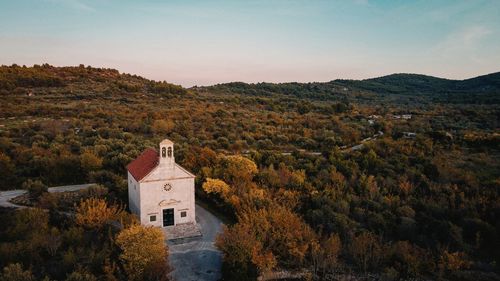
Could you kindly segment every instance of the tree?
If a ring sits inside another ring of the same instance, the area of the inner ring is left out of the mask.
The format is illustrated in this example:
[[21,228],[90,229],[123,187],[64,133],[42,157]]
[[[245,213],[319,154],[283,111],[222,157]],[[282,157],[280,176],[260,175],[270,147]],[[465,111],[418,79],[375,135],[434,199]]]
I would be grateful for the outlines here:
[[228,156],[224,159],[225,161],[225,166],[222,173],[227,182],[236,184],[237,186],[241,186],[241,184],[246,182],[250,182],[255,174],[258,172],[257,165],[251,160],[247,158],[240,155],[235,155],[233,156]]
[[374,198],[374,196],[378,193],[379,189],[377,185],[377,183],[373,175],[369,175],[369,176],[365,175],[361,175],[359,179],[359,184],[360,192],[361,194],[366,196],[369,198]]
[[120,218],[123,212],[123,208],[119,206],[114,205],[108,206],[107,202],[103,199],[94,198],[90,198],[83,201],[77,206],[76,215],[76,223],[88,229],[98,229],[102,228],[105,224],[112,220]]
[[335,269],[338,265],[338,257],[340,253],[342,248],[342,244],[340,238],[337,234],[332,234],[327,238],[319,243],[315,241],[312,241],[310,246],[311,252],[311,260],[313,264],[313,268],[316,275],[320,272],[323,274]]
[[322,244],[322,248],[324,249],[325,253],[324,260],[325,268],[327,268],[332,269],[336,267],[338,263],[338,257],[342,249],[342,244],[340,238],[338,234],[331,234]]
[[222,233],[216,238],[216,246],[220,249],[223,254],[224,259],[223,276],[229,280],[255,280],[258,274],[274,268],[277,262],[274,256],[271,252],[263,250],[263,246],[261,242],[257,240],[251,225],[239,223],[229,227],[224,226]]
[[80,162],[82,169],[86,172],[94,171],[99,170],[102,166],[103,159],[91,151],[85,151],[80,157]]
[[461,252],[452,252],[444,251],[439,260],[438,266],[440,270],[445,271],[443,270],[450,271],[454,271],[462,269],[465,269],[470,267],[470,262],[469,262],[465,253]]
[[97,281],[98,279],[91,273],[84,271],[75,271],[68,275],[65,281]]
[[167,134],[171,132],[175,126],[175,124],[172,120],[168,119],[169,120],[155,120],[153,123],[152,127],[152,131],[156,134]]
[[29,179],[23,183],[22,188],[28,191],[31,199],[35,200],[39,198],[43,193],[47,192],[48,188],[48,187],[39,180],[33,180]]
[[35,279],[33,275],[30,270],[28,270],[24,271],[22,267],[19,263],[14,263],[16,264],[10,264],[3,268],[2,274],[0,276],[0,281],[34,281]]
[[116,238],[116,242],[122,251],[120,255],[120,259],[123,263],[127,274],[130,280],[166,280],[166,274],[168,271],[167,260],[168,250],[165,242],[165,238],[161,229],[152,227],[145,227],[141,225],[133,225],[121,231]]
[[378,237],[370,232],[364,232],[353,238],[349,251],[351,256],[360,269],[365,272],[369,269],[376,268],[380,263],[383,258],[383,249]]
[[15,167],[10,157],[4,153],[0,152],[0,190],[4,190],[9,189],[9,185],[12,184],[12,181],[15,170]]
[[256,211],[252,210],[248,210],[240,215],[239,224],[248,225],[258,241],[262,243],[264,249],[269,250],[273,253],[281,264],[288,266],[297,266],[302,265],[309,250],[311,242],[316,240],[315,234],[305,222],[296,214],[287,208],[276,205],[271,206]]
[[230,191],[230,187],[224,181],[217,179],[207,178],[205,183],[203,183],[203,187],[202,185],[203,190],[209,194],[214,193],[219,194],[223,199],[227,196]]
[[14,218],[14,227],[10,228],[9,231],[12,237],[20,238],[21,237],[30,237],[36,233],[44,233],[48,232],[49,228],[49,217],[48,212],[42,209],[36,208],[26,208],[16,211]]

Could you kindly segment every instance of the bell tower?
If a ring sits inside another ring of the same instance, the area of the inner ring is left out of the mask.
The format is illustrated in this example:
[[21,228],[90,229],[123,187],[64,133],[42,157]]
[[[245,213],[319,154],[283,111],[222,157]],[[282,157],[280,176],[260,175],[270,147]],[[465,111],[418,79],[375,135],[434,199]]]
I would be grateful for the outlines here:
[[161,166],[168,169],[173,169],[175,166],[174,147],[174,143],[168,139],[164,139],[160,144],[159,166]]

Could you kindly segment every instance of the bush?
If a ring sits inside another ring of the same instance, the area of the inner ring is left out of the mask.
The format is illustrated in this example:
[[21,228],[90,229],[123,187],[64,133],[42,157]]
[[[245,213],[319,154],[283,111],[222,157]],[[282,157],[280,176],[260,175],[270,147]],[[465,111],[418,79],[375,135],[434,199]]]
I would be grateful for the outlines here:
[[30,198],[33,200],[38,200],[38,199],[42,194],[47,192],[48,188],[48,187],[39,180],[33,180],[29,179],[23,183],[22,186],[23,189],[28,190]]
[[3,268],[2,275],[0,275],[0,281],[34,281],[35,279],[31,272],[31,271],[28,270],[24,271],[19,263],[14,263],[16,264],[10,264],[7,266]]

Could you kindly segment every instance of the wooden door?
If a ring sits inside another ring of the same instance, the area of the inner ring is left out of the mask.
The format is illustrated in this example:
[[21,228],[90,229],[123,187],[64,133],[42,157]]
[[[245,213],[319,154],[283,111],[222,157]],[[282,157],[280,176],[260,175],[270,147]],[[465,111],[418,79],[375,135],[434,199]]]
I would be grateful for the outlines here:
[[163,209],[163,226],[170,226],[175,224],[174,221],[174,209],[172,208],[170,209]]

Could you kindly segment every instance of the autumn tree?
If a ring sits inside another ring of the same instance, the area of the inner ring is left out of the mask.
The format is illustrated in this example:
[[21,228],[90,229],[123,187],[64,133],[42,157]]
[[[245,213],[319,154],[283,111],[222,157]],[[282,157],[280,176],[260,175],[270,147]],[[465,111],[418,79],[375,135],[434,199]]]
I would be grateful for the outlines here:
[[331,269],[335,268],[338,264],[338,257],[341,252],[342,248],[342,244],[340,238],[338,234],[332,234],[325,240],[321,243],[323,249],[324,249],[325,253],[324,260],[325,268],[329,268]]
[[341,252],[342,248],[342,244],[340,238],[337,234],[333,234],[323,240],[319,243],[316,241],[312,241],[310,246],[311,254],[311,260],[313,264],[313,268],[316,275],[319,273],[324,274],[335,269],[338,265],[338,257]]
[[346,180],[343,174],[339,172],[335,169],[332,169],[330,172],[330,179],[333,185],[336,189],[343,190],[345,189],[346,181]]
[[207,178],[206,182],[202,185],[203,190],[209,194],[214,193],[218,194],[222,197],[226,196],[230,191],[230,187],[224,181],[217,179]]
[[274,268],[277,262],[275,257],[269,250],[265,251],[262,244],[256,237],[251,225],[239,223],[229,227],[224,226],[222,233],[216,238],[216,246],[222,251],[224,258],[224,262],[223,273],[228,280],[255,280],[258,274]]
[[133,225],[121,231],[116,238],[116,242],[122,251],[120,255],[120,260],[122,261],[129,280],[167,280],[166,276],[168,271],[167,260],[168,249],[165,243],[165,238],[161,229],[152,227],[145,227],[141,225]]
[[251,181],[254,175],[258,172],[257,165],[251,160],[247,158],[240,155],[234,155],[225,157],[224,166],[221,172],[226,182],[233,183],[239,186],[243,183]]
[[406,278],[410,277],[414,277],[422,275],[426,271],[431,271],[434,266],[432,263],[432,259],[428,256],[424,250],[415,245],[413,245],[407,241],[399,241],[391,245],[388,258],[390,263],[397,271],[400,276]]
[[231,196],[231,189],[229,185],[227,184],[222,180],[217,179],[207,178],[205,182],[203,183],[202,187],[204,191],[208,194],[215,194],[218,196],[227,203],[234,206],[235,201],[230,199],[235,196]]
[[157,134],[167,134],[171,132],[175,126],[175,124],[172,120],[168,119],[166,120],[155,120],[151,128],[154,133]]
[[102,166],[103,159],[97,155],[93,152],[89,151],[85,151],[80,157],[80,163],[83,170],[87,172],[99,170]]
[[440,257],[439,260],[438,266],[441,271],[454,271],[462,269],[466,269],[470,267],[470,262],[469,262],[465,253],[461,252],[454,252],[444,251]]
[[379,240],[380,238],[373,234],[369,232],[364,232],[353,238],[349,250],[351,256],[360,269],[365,272],[369,269],[376,268],[381,262],[383,258],[383,247]]
[[367,196],[368,198],[372,198],[377,194],[378,194],[379,189],[376,181],[374,176],[372,175],[361,175],[359,179],[359,190],[361,194]]
[[2,274],[0,276],[0,281],[34,281],[35,279],[33,275],[30,270],[23,270],[21,264],[17,263],[13,264],[10,264],[3,268]]
[[76,215],[75,219],[77,224],[84,227],[88,229],[98,229],[102,228],[105,224],[112,220],[115,220],[120,218],[123,212],[123,208],[119,206],[115,205],[108,206],[108,203],[104,199],[94,198],[90,198],[81,202],[76,208]]
[[286,207],[276,205],[272,205],[268,208],[265,208],[255,211],[248,210],[240,215],[239,223],[251,226],[253,231],[258,239],[263,245],[265,249],[269,249],[283,265],[294,266],[298,266],[303,263],[309,250],[311,241],[316,240],[316,236],[310,227],[298,216]]

